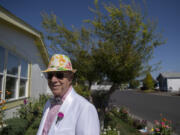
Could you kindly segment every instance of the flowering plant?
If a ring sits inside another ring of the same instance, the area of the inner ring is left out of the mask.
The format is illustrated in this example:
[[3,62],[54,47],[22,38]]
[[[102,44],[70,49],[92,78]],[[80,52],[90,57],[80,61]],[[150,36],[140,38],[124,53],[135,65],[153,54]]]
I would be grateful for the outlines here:
[[[2,129],[5,124],[4,120],[5,114],[5,110],[8,108],[5,106],[6,100],[0,98],[0,129],[2,126]],[[7,96],[11,95],[11,92],[7,91],[6,92]],[[0,89],[0,97],[2,93],[2,92]]]
[[64,115],[62,112],[59,112],[57,117],[56,124],[61,120],[63,119]]
[[126,122],[128,122],[129,118],[129,114],[128,110],[124,107],[121,107],[120,112],[119,110],[119,115],[122,120]]
[[171,135],[172,131],[171,123],[173,123],[165,118],[161,118],[161,120],[160,121],[156,120],[154,121],[155,125],[155,127],[151,130],[153,131],[153,135]]
[[24,99],[24,104],[25,106],[28,102],[27,99]]

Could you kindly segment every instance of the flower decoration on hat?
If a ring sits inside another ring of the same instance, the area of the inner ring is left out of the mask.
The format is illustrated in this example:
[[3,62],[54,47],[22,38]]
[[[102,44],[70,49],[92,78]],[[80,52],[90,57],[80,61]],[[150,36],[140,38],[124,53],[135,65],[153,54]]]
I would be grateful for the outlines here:
[[53,55],[49,63],[48,67],[49,68],[42,72],[46,72],[61,71],[70,71],[74,73],[76,72],[76,70],[72,68],[72,65],[70,60],[69,57],[65,56],[67,55],[60,54],[57,54]]

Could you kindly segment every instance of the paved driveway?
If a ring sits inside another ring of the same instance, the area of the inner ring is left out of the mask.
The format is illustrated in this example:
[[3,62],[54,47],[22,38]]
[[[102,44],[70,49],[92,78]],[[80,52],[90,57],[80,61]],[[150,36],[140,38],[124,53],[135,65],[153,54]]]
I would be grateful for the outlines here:
[[130,90],[126,91],[117,91],[112,94],[110,102],[112,104],[114,104],[122,106],[126,106],[130,111],[130,113],[131,113],[142,118],[151,122],[152,122],[155,120],[159,120],[160,118],[160,114],[161,114],[166,118],[173,121],[173,127],[174,127],[176,132],[180,135],[180,97],[172,96],[162,96],[150,94],[140,93],[133,91],[128,91]]

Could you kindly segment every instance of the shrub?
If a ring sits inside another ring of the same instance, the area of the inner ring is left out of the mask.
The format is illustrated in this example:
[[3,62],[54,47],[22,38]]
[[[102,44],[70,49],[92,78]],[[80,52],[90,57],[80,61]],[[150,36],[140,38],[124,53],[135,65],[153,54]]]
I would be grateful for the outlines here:
[[94,105],[95,103],[96,108],[103,109],[104,109],[108,106],[108,102],[109,96],[107,91],[94,91],[92,94],[93,100]]
[[19,110],[18,109],[18,114],[19,118],[16,118],[8,119],[5,124],[7,125],[6,127],[2,128],[1,135],[32,135],[36,134],[37,130],[38,130],[39,124],[41,119],[44,106],[49,97],[50,96],[44,95],[40,95],[39,99],[38,100],[30,101],[24,100],[24,104],[22,105],[21,106]]
[[118,123],[118,119],[116,117],[112,112],[109,112],[105,114],[104,124],[105,128],[109,128],[107,127],[109,126],[113,128],[117,128],[116,127]]
[[[4,100],[0,98],[0,127],[2,127],[3,129],[5,122],[4,124],[4,119],[5,115],[6,105],[5,107],[6,100]],[[6,92],[7,97],[9,97],[11,94],[11,92],[7,91]],[[0,96],[2,92],[0,89]]]
[[7,126],[2,129],[1,134],[2,135],[24,135],[25,132],[28,126],[28,121],[24,119],[18,118],[12,118],[5,121],[5,122]]
[[[118,135],[118,130],[119,132],[119,134],[124,135],[140,135],[140,134],[137,129],[133,127],[131,123],[132,123],[132,119],[130,117],[128,113],[125,113],[126,114],[128,115],[124,115],[125,110],[124,112],[124,109],[126,108],[123,107],[122,111],[120,111],[121,109],[115,107],[111,108],[106,112],[105,116],[104,127],[105,127],[104,130],[103,130],[101,135],[107,134],[105,135]],[[123,111],[123,116],[122,118],[126,118],[125,119],[121,119],[120,115]],[[128,117],[124,117],[124,116],[126,116]],[[109,128],[110,127],[112,128]]]
[[38,118],[41,118],[42,116],[43,109],[45,104],[49,97],[49,96],[44,95],[40,95],[39,99],[33,102],[27,102],[27,104],[21,105],[21,107],[18,112],[20,118],[25,119],[28,121],[28,126],[30,126],[33,122],[34,121]]
[[154,89],[154,86],[155,82],[151,74],[149,73],[147,73],[145,78],[143,80],[143,89],[142,87],[143,90]]
[[120,109],[116,107],[114,107],[112,108],[107,113],[106,111],[105,118],[105,127],[110,126],[113,128],[116,128],[116,124],[117,126],[119,122],[119,120],[121,120],[130,124],[131,122],[131,117],[130,119],[129,114],[126,108],[125,107],[121,107]]
[[140,85],[140,81],[138,80],[132,80],[131,82],[130,80],[129,87],[130,88],[135,89],[139,87]]
[[[36,134],[37,131],[39,126],[42,115],[43,109],[45,104],[49,97],[50,96],[44,95],[40,95],[39,99],[32,102],[33,101],[26,101],[25,99],[24,104],[25,105],[21,105],[21,107],[18,112],[18,114],[20,118],[20,119],[28,121],[27,122],[27,126],[25,130],[25,131],[27,131],[22,134],[25,135],[23,134],[28,135]],[[19,127],[17,126],[17,128],[21,128]]]
[[90,91],[89,91],[87,86],[79,84],[78,84],[74,86],[74,88],[78,94],[79,94],[89,100],[90,95],[91,95]]
[[120,117],[123,121],[128,122],[129,118],[129,114],[126,108],[125,107],[121,107],[119,114]]
[[27,130],[25,134],[26,135],[35,135],[37,132],[41,119],[39,118],[35,119],[35,120]]

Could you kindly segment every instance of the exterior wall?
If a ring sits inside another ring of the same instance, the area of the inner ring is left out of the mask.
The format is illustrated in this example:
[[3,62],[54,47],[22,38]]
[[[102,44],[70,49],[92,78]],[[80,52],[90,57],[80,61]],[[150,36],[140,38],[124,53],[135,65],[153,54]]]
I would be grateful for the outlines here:
[[[0,20],[0,46],[1,46],[9,51],[22,58],[26,60],[31,65],[29,66],[30,72],[29,78],[30,80],[29,91],[30,91],[28,96],[32,97],[33,98],[37,98],[39,95],[40,94],[49,92],[49,87],[48,89],[47,81],[44,75],[41,71],[45,69],[46,69],[46,65],[45,65],[38,49],[35,44],[35,40],[34,39],[31,35],[12,26]],[[13,106],[9,108],[6,112],[6,118],[8,118],[12,117],[18,106],[19,105],[13,105]],[[12,101],[16,104],[17,101]]]
[[168,91],[177,92],[175,91],[180,91],[180,79],[167,79],[167,80]]
[[48,89],[46,78],[44,76],[41,71],[45,69],[46,67],[35,44],[33,37],[27,33],[23,32],[24,31],[19,31],[11,26],[6,24],[2,22],[0,22],[0,30],[1,28],[0,35],[0,45],[1,45],[15,53],[25,59],[32,64],[31,68],[30,89],[30,96],[33,97],[37,98],[40,93],[47,93]]
[[40,67],[39,66],[39,65],[35,63],[36,64],[32,64],[32,71],[30,72],[32,72],[31,76],[32,74],[31,81],[31,89],[30,93],[31,97],[36,98],[40,95],[38,94],[49,93],[50,93],[50,90],[47,84],[46,78],[45,77],[43,73],[42,74],[42,69],[45,69]]
[[16,107],[6,110],[5,115],[6,118],[8,118],[6,119],[11,118],[17,115],[16,111],[17,113],[17,109],[20,109],[20,106],[16,106]]

